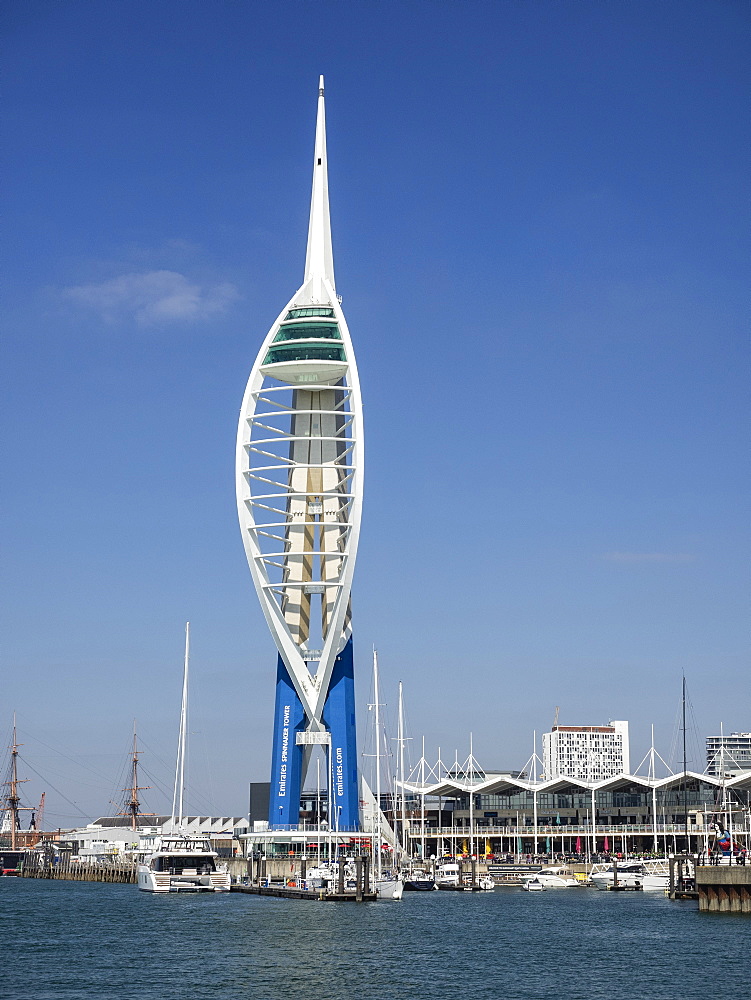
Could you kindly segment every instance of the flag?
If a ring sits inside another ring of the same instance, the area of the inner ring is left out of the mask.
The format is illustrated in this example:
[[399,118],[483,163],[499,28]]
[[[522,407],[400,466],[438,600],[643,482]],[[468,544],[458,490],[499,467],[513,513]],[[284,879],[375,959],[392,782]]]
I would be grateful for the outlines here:
[[556,825],[561,825],[561,820],[560,813],[557,813],[556,815],[556,819],[555,821]]
[[577,854],[581,853],[581,840],[580,836],[577,836],[575,847],[575,850]]
[[492,852],[491,845],[489,839],[486,838],[485,845],[485,852],[486,856],[491,854]]
[[606,835],[604,839],[603,849],[605,853],[609,852],[609,839],[607,835]]

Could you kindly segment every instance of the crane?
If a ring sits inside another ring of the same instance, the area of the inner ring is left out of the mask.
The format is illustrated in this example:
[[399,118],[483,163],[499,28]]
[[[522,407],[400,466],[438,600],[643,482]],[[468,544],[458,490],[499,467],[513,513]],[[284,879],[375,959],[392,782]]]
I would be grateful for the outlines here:
[[43,821],[45,801],[46,792],[42,792],[39,803],[35,811],[33,811],[29,825],[29,829],[38,830],[43,830]]

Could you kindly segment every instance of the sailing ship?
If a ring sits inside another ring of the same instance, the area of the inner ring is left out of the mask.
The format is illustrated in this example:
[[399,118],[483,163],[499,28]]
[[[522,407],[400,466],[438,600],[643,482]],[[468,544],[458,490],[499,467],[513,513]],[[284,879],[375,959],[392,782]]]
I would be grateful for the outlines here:
[[[18,777],[18,749],[20,745],[17,740],[16,715],[14,711],[13,718],[9,771],[2,787],[8,790],[0,797],[0,875],[15,875],[20,873],[25,850],[35,846],[40,839],[42,826],[46,793],[42,792],[38,806],[23,806],[19,786],[26,783],[27,779]],[[31,812],[28,830],[21,830],[21,816],[23,812]]]
[[160,838],[154,850],[138,867],[138,890],[153,892],[226,892],[230,890],[230,876],[225,866],[218,864],[218,853],[212,850],[210,839],[189,837],[182,833],[184,819],[183,815],[187,724],[188,681],[190,643],[190,622],[186,626],[186,634],[181,711],[171,822],[171,830],[177,832]]

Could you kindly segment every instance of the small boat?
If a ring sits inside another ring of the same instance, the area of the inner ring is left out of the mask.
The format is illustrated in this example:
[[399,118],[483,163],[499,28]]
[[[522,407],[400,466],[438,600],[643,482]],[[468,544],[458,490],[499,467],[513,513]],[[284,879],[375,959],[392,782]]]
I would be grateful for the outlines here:
[[486,876],[481,876],[473,881],[471,875],[464,874],[462,885],[464,891],[475,891],[486,890],[495,888],[495,884],[492,879]]
[[537,877],[527,880],[522,884],[521,888],[526,891],[544,891],[545,887]]
[[377,895],[381,899],[401,900],[403,891],[407,888],[406,884],[398,874],[387,871],[382,871],[381,876],[375,880],[375,884]]
[[436,876],[435,880],[438,885],[450,885],[459,886],[459,873],[460,867],[458,863],[449,862],[437,866],[436,871]]
[[382,879],[376,882],[376,892],[379,899],[401,900],[404,886],[400,879],[396,878],[394,879]]
[[416,869],[407,874],[404,883],[404,891],[432,891],[437,888],[435,879],[428,873],[421,869]]
[[0,849],[3,853],[0,853],[0,876],[20,876],[22,873],[22,867],[24,852],[19,850]]
[[641,878],[642,889],[646,891],[667,891],[669,888],[669,875],[661,874],[649,874],[645,873]]

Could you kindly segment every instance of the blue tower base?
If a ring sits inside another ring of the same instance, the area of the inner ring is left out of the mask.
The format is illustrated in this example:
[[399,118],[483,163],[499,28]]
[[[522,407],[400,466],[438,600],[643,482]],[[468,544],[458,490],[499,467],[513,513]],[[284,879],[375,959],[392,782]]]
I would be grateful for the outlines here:
[[331,828],[336,829],[359,830],[359,791],[357,757],[354,680],[352,637],[350,637],[341,652],[336,658],[323,711],[323,721],[331,736],[331,748],[333,779],[333,786]]
[[[333,808],[330,825],[332,829],[359,830],[359,792],[356,733],[353,655],[352,641],[350,637],[335,662],[323,711],[323,722],[331,737],[329,770],[333,774],[332,787]],[[303,779],[303,747],[296,744],[296,734],[306,729],[305,712],[280,655],[278,659],[269,810],[269,825],[273,828],[297,827],[299,820],[299,811]]]
[[275,713],[272,754],[271,782],[269,804],[269,825],[273,827],[298,826],[301,794],[303,747],[296,744],[296,733],[305,730],[305,713],[283,660],[279,655],[277,670]]

